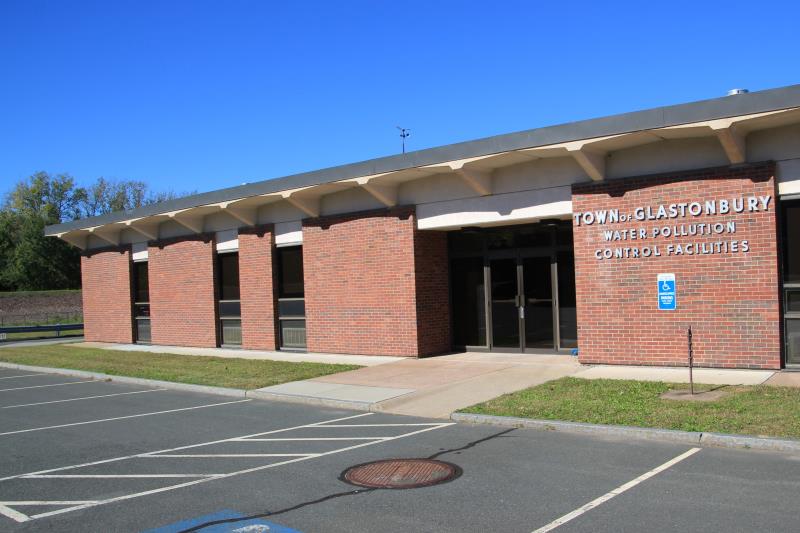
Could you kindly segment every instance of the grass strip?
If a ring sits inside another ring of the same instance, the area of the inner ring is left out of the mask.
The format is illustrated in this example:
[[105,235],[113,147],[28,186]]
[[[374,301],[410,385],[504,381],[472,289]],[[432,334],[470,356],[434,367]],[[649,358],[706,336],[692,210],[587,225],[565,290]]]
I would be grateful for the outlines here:
[[82,370],[116,375],[194,384],[244,389],[253,389],[332,374],[356,369],[361,367],[353,365],[293,362],[198,356],[143,352],[118,351],[64,344],[56,345],[13,347],[0,348],[0,361],[19,364]]
[[[466,408],[462,412],[492,415],[613,425],[622,425],[692,431],[726,433],[791,438],[800,438],[800,388],[765,386],[726,386],[721,389],[728,393],[718,400],[706,402],[661,399],[660,395],[670,390],[688,389],[688,384],[601,379],[593,380],[567,377],[503,396]],[[696,385],[696,390],[720,389],[720,386]]]

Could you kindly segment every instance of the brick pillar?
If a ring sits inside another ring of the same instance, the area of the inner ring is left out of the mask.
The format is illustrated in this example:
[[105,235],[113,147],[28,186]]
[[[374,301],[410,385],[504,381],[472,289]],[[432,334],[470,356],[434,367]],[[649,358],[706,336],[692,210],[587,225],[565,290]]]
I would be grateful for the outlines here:
[[417,231],[413,208],[404,207],[307,220],[303,222],[303,243],[308,351],[357,354],[407,356],[414,357],[448,350],[450,342],[447,291],[447,254],[444,236],[435,233],[427,234]]
[[213,235],[196,235],[161,241],[150,245],[148,250],[152,340],[152,344],[203,347],[217,347],[217,319],[215,289],[215,258]]
[[272,225],[255,228],[243,228],[239,230],[239,256],[242,334],[243,349],[276,350],[276,308],[277,302],[275,272],[273,266],[274,233]]
[[415,235],[415,267],[418,356],[438,354],[452,350],[449,293],[449,256],[446,232],[416,230]]
[[131,276],[131,257],[130,246],[84,252],[81,258],[81,264],[84,335],[86,341],[125,343],[133,343],[132,293]]
[[[763,163],[734,168],[724,167],[573,186],[573,213],[596,213],[614,211],[633,220],[573,223],[575,256],[579,356],[582,363],[685,366],[687,362],[687,327],[692,325],[695,362],[698,366],[741,368],[779,368],[781,361],[780,305],[776,215],[777,199],[773,163]],[[658,310],[657,274],[671,273],[676,275],[677,307],[674,311]],[[706,213],[706,202],[719,206],[722,201],[730,203],[728,212]],[[717,225],[721,232],[697,235],[698,225]],[[617,239],[614,232],[635,229],[635,239]],[[687,215],[670,215],[671,205],[678,209],[682,205]],[[734,202],[745,198],[742,212],[734,212]],[[689,214],[692,203],[699,203],[700,214]],[[752,210],[748,204],[748,198],[755,198]],[[665,206],[663,214],[659,215],[659,206]],[[765,208],[760,199],[769,199]],[[688,234],[693,224],[696,234]],[[611,257],[602,257],[610,249]]]

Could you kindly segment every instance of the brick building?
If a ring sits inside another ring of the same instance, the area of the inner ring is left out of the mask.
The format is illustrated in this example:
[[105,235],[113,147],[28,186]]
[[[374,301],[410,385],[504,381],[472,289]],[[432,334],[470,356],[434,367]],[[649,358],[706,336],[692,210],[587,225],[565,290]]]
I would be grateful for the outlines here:
[[772,368],[800,365],[800,86],[790,86],[509,134],[204,193],[138,209],[48,227],[45,231],[81,248],[86,339],[112,342],[385,355],[420,357],[453,351],[576,352],[584,363],[685,365],[688,327],[692,329],[696,364],[709,367]]

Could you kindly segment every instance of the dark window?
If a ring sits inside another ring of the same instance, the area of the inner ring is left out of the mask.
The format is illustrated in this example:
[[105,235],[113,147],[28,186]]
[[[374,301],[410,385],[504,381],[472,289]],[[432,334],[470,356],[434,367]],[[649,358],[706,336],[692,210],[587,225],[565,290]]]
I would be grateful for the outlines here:
[[148,266],[148,262],[135,262],[133,265],[133,296],[134,300],[133,304],[134,314],[134,337],[136,342],[141,343],[149,343],[151,340],[151,334],[149,294],[149,287]]
[[573,246],[573,231],[572,222],[561,222],[557,227],[556,234],[556,244],[559,246]]
[[577,348],[577,332],[576,291],[574,261],[574,252],[562,252],[557,254],[558,298],[560,348]]
[[218,254],[218,264],[219,270],[218,274],[219,280],[220,300],[240,300],[239,275],[239,260],[238,253]]
[[784,281],[792,283],[800,283],[800,201],[796,202],[786,203],[783,213],[784,239],[783,247],[784,253]]
[[149,289],[148,266],[148,262],[133,262],[134,278],[134,302],[139,303],[144,303],[149,302]]
[[278,310],[280,337],[280,347],[286,349],[304,349],[306,345],[306,330],[304,296],[304,280],[302,247],[298,246],[277,249],[278,278]]
[[481,229],[469,229],[456,232],[449,233],[449,242],[451,253],[465,255],[482,255],[484,250],[484,235]]
[[782,202],[783,247],[784,307],[786,356],[785,363],[790,366],[800,366],[800,201]]
[[514,232],[514,243],[516,247],[523,248],[545,247],[549,248],[552,244],[552,237],[553,229],[550,225],[541,224],[539,225],[523,227],[518,229]]
[[239,281],[239,258],[238,253],[225,253],[217,255],[218,273],[219,300],[218,307],[220,336],[222,345],[242,345],[240,292]]
[[484,262],[482,257],[468,258],[452,259],[451,264],[452,304],[454,332],[454,342],[456,346],[486,346],[486,316],[484,270]]
[[295,247],[279,248],[278,253],[279,281],[279,298],[304,298],[304,293],[303,260],[302,247],[296,246]]

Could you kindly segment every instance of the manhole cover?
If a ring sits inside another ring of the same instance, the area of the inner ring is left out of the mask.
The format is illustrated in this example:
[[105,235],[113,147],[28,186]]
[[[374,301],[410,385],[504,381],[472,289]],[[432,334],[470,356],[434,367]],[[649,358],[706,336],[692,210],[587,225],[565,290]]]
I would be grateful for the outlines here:
[[347,483],[368,488],[404,489],[424,487],[451,481],[462,474],[462,470],[456,465],[442,461],[427,459],[392,459],[372,462],[354,466],[344,471],[340,478]]

